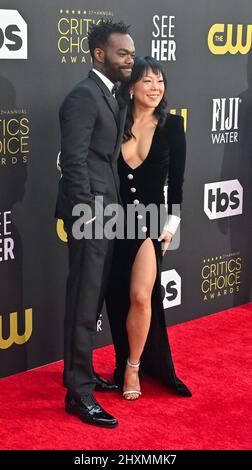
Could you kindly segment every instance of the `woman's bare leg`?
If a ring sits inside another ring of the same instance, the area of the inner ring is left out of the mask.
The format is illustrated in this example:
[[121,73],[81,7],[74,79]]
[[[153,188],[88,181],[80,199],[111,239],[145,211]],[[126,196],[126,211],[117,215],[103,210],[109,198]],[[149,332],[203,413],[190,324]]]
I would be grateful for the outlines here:
[[[128,337],[130,353],[129,358],[130,362],[134,364],[138,363],[144,348],[150,327],[151,315],[151,302],[152,292],[156,277],[157,270],[155,250],[151,239],[147,238],[142,244],[138,251],[132,267],[130,285],[130,308],[128,313],[126,325]],[[129,390],[140,390],[138,372],[138,368],[131,368],[127,364],[124,379],[124,391]],[[129,394],[125,397],[130,400],[138,398],[137,394]]]

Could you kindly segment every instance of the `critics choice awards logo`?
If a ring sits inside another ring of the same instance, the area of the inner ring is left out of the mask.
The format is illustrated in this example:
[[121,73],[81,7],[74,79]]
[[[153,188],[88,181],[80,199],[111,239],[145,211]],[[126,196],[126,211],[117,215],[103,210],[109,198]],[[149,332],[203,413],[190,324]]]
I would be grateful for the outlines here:
[[201,293],[202,291],[204,301],[217,299],[216,298],[238,293],[240,289],[242,266],[242,259],[239,252],[237,253],[233,253],[220,256],[210,257],[203,260],[203,266],[201,272]]
[[152,20],[153,22],[152,36],[151,45],[151,55],[159,61],[176,61],[176,52],[175,29],[175,16],[170,16],[164,15],[160,16],[158,15],[154,15]]
[[252,43],[252,25],[234,24],[217,23],[212,25],[208,33],[208,47],[212,54],[219,55],[224,55],[228,53],[234,55],[239,53],[243,55],[248,54],[251,49]]
[[57,24],[58,39],[57,46],[61,63],[86,63],[90,64],[92,62],[88,45],[88,42],[87,38],[89,29],[92,24],[98,24],[102,18],[113,18],[113,11],[105,11],[89,9],[79,10],[81,9],[70,9],[60,9],[59,14],[59,18]]
[[29,158],[30,120],[27,114],[27,111],[23,109],[19,110],[14,109],[8,110],[0,110],[0,167],[11,165],[26,164]]
[[18,11],[14,10],[0,9],[0,59],[28,59],[27,44],[27,24]]

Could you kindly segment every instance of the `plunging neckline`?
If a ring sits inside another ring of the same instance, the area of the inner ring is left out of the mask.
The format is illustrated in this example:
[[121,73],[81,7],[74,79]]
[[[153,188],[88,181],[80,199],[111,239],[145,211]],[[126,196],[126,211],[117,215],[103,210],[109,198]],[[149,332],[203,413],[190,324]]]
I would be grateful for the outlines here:
[[122,149],[122,145],[121,148],[121,154],[123,162],[133,171],[134,171],[141,167],[145,162],[148,158],[151,152],[154,141],[154,139],[158,126],[158,122],[157,124],[154,131],[151,142],[149,150],[146,156],[142,162],[136,167],[134,168],[128,164],[123,155]]

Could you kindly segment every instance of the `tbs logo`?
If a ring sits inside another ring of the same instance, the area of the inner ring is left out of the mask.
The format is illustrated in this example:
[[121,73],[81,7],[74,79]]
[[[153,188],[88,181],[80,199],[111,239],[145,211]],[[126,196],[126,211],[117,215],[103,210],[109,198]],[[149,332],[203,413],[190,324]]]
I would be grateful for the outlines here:
[[238,180],[229,180],[220,182],[205,184],[204,195],[204,211],[210,220],[220,218],[238,215],[242,214],[243,198],[243,189],[241,185]]
[[181,304],[181,278],[175,269],[170,270],[161,272],[161,288],[162,292],[163,304],[164,309],[175,306]]
[[27,59],[28,55],[27,50],[27,25],[23,18],[17,10],[10,10],[0,9],[0,59]]

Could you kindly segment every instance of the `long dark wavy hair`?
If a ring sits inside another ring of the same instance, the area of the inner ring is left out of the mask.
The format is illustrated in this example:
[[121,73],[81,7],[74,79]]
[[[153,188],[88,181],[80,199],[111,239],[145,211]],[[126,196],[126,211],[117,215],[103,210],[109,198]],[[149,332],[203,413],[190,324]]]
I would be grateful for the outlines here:
[[134,65],[132,71],[131,77],[129,82],[123,83],[121,89],[121,93],[124,99],[128,103],[128,108],[125,126],[124,135],[123,141],[125,142],[135,137],[132,131],[132,127],[134,123],[133,114],[133,100],[130,100],[129,95],[129,91],[130,87],[140,80],[146,73],[150,70],[157,75],[161,74],[164,81],[164,85],[165,89],[164,95],[158,106],[154,109],[154,114],[158,119],[158,126],[161,127],[164,125],[167,114],[167,101],[165,95],[167,87],[167,83],[165,75],[163,69],[161,65],[156,59],[149,56],[143,57],[139,56],[134,58]]

